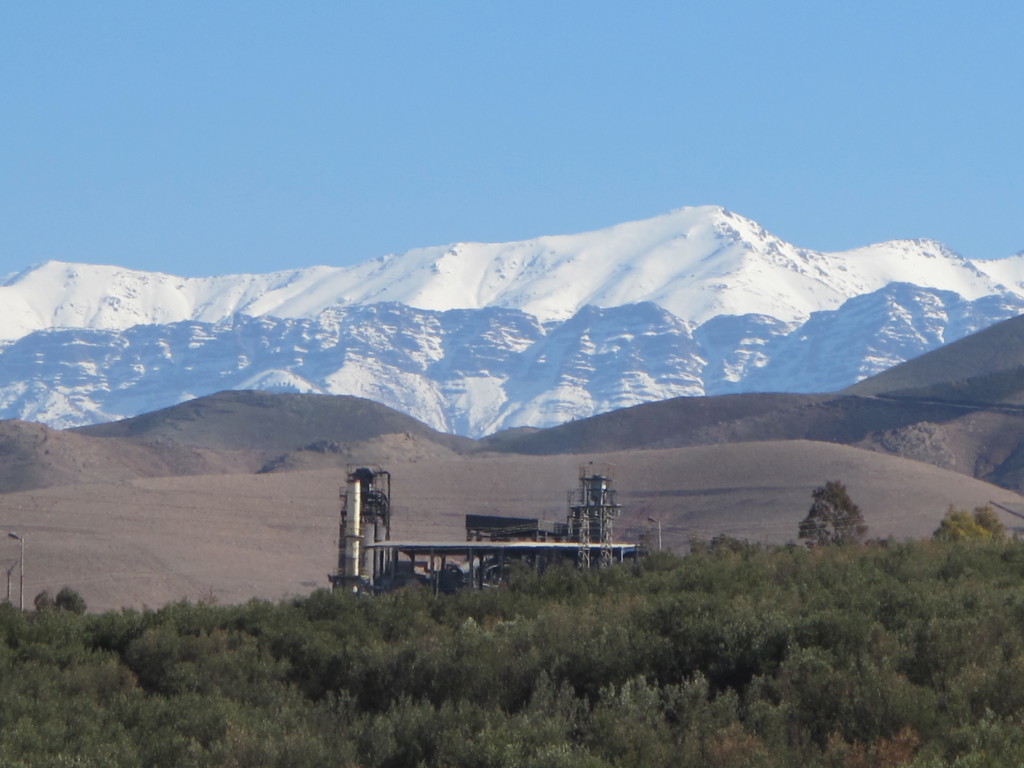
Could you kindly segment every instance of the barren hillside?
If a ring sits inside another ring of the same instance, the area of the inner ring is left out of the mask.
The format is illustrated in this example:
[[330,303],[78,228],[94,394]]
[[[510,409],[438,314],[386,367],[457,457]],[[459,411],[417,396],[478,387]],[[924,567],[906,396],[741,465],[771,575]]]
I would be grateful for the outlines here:
[[[931,534],[949,503],[970,507],[993,500],[1024,509],[1024,500],[1016,494],[928,465],[837,445],[794,441],[544,457],[496,455],[417,455],[403,462],[390,445],[395,537],[439,540],[463,538],[463,514],[477,512],[564,519],[566,491],[575,485],[582,463],[610,464],[625,512],[617,525],[617,538],[635,541],[656,528],[647,518],[661,520],[666,547],[682,549],[689,537],[725,533],[754,540],[780,543],[795,539],[797,524],[809,508],[811,489],[831,478],[843,481],[863,511],[873,537],[917,537]],[[140,479],[116,483],[69,485],[0,496],[0,524],[26,538],[26,596],[29,603],[41,589],[57,590],[67,584],[79,590],[93,610],[160,605],[178,599],[242,602],[254,597],[276,599],[326,586],[337,559],[338,489],[344,481],[343,456],[319,455],[320,461],[340,464],[301,471]],[[7,568],[17,563],[17,542],[10,541],[0,561]]]

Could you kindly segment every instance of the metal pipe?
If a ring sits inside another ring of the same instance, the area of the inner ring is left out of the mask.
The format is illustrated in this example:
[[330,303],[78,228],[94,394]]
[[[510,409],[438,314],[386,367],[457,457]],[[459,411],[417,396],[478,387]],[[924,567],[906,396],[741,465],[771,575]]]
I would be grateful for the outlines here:
[[24,611],[24,557],[25,541],[23,537],[13,532],[8,532],[8,537],[15,540],[18,540],[20,544],[20,556],[19,560],[20,568],[20,610]]
[[361,512],[362,504],[360,480],[354,476],[349,478],[346,509],[345,552],[345,566],[343,575],[346,587],[354,592],[358,591],[360,572],[361,540]]

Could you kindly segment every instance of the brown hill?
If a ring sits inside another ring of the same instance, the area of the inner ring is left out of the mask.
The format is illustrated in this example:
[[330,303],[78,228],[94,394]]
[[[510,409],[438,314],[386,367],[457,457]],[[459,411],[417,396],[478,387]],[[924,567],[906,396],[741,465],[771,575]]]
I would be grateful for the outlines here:
[[[385,467],[393,474],[395,537],[429,540],[462,539],[464,513],[504,514],[565,520],[565,491],[575,486],[581,463],[610,464],[625,512],[617,524],[617,539],[654,541],[652,518],[661,521],[665,545],[679,550],[692,535],[706,537],[721,533],[760,541],[785,542],[796,537],[797,524],[810,506],[811,490],[828,479],[841,479],[863,511],[872,536],[925,537],[935,529],[948,504],[971,507],[993,500],[1024,509],[1024,500],[1016,494],[929,465],[833,444],[790,441],[555,456],[491,454],[397,457]],[[345,472],[336,467],[316,470],[140,479],[112,484],[81,484],[0,495],[0,526],[27,537],[26,595],[29,602],[43,588],[55,591],[68,584],[79,590],[93,610],[132,606],[157,606],[180,598],[239,602],[255,597],[275,599],[325,586],[336,561],[339,489]],[[9,541],[0,563],[11,568],[19,554],[16,542]]]
[[182,474],[190,466],[196,471],[208,471],[215,465],[226,470],[235,470],[221,457],[216,461],[203,461],[195,452],[176,447],[167,446],[162,450],[125,441],[105,441],[66,431],[53,430],[39,424],[19,421],[0,421],[0,493],[43,487],[88,482],[116,482],[140,477]]
[[[414,443],[422,454],[444,453],[473,447],[473,441],[436,432],[417,421],[384,406],[360,398],[251,392],[225,392],[131,419],[66,431],[53,430],[38,424],[15,421],[0,421],[0,493],[71,484],[116,482],[145,477],[256,472],[274,462],[299,466],[319,453],[352,457],[352,445],[363,446],[384,461],[396,453],[408,456]],[[389,452],[382,447],[388,442],[402,447]],[[391,434],[390,441],[374,443]]]
[[544,430],[485,439],[482,444],[491,450],[533,454],[554,454],[584,450],[617,450],[773,440],[805,439],[850,444],[865,442],[876,432],[904,427],[924,421],[947,422],[963,416],[965,409],[958,404],[896,401],[887,399],[833,395],[743,394],[700,398],[684,397],[622,409]]
[[474,441],[438,432],[409,416],[369,400],[349,396],[273,393],[257,391],[225,391],[129,419],[74,429],[77,434],[103,438],[120,437],[156,446],[171,444],[212,451],[249,451],[269,457],[320,441],[349,443],[367,440],[386,434],[412,434],[453,449],[472,446]]
[[[896,366],[847,388],[846,393],[865,396],[880,395],[902,395],[924,399],[950,399],[956,402],[981,404],[1022,403],[1021,392],[1024,388],[1024,322],[1023,316],[1009,319]],[[941,392],[947,393],[948,397],[942,397]]]
[[704,398],[682,398],[642,405],[539,431],[496,436],[482,442],[491,450],[512,453],[547,455],[580,452],[726,444],[763,441],[809,440],[842,444],[921,461],[1014,489],[1024,488],[1024,409],[901,397],[864,397],[848,395],[817,395],[751,394]]

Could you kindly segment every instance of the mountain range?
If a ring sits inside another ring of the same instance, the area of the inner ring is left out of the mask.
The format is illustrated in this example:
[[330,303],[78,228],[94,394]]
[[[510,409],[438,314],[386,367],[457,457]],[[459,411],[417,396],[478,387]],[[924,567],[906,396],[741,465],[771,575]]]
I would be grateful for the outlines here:
[[440,431],[476,438],[513,427],[548,427],[639,404],[681,397],[767,391],[803,393],[836,391],[1024,311],[1024,254],[988,261],[966,259],[933,240],[897,241],[828,254],[791,246],[744,217],[717,207],[697,207],[593,232],[501,244],[459,243],[386,256],[348,268],[313,267],[272,274],[187,278],[101,266],[49,262],[7,277],[0,286],[0,418],[27,420],[64,428],[123,419],[226,389],[354,395],[394,408]]

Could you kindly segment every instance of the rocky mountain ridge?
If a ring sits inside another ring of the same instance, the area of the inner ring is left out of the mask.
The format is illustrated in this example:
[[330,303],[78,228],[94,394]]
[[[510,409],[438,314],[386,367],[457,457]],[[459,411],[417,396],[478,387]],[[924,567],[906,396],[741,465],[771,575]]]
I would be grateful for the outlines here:
[[0,416],[68,427],[123,418],[229,388],[356,395],[389,405],[441,431],[476,437],[517,426],[545,427],[631,405],[674,397],[756,391],[820,392],[838,389],[1024,311],[1024,256],[992,262],[970,261],[931,241],[898,241],[832,255],[796,248],[735,213],[711,207],[686,209],[596,232],[504,244],[467,244],[421,249],[347,268],[322,267],[265,275],[189,278],[52,262],[5,280],[0,295]]

